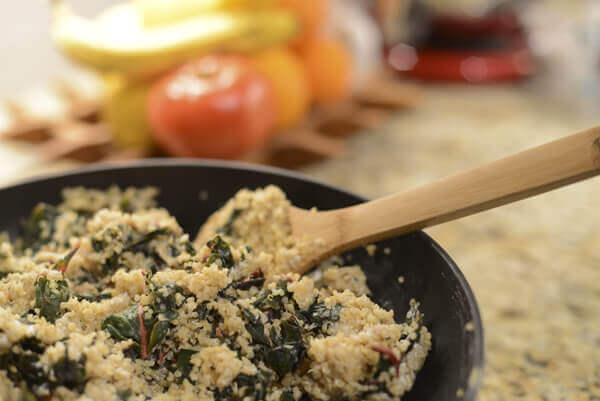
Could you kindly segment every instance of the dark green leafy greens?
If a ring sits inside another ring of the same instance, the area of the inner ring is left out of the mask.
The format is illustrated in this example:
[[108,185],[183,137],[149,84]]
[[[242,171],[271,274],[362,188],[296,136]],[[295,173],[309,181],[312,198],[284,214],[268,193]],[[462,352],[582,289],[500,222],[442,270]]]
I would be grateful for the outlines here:
[[0,355],[0,369],[4,370],[11,381],[18,387],[24,390],[23,394],[26,399],[38,400],[40,396],[48,390],[51,395],[57,387],[62,386],[82,394],[87,380],[85,366],[85,357],[75,360],[70,359],[66,347],[64,357],[50,367],[47,373],[43,368],[40,359],[45,350],[45,346],[33,336],[22,340],[8,351]]
[[[241,395],[245,400],[247,396],[255,400],[264,400],[267,393],[267,390],[272,380],[272,373],[267,370],[261,369],[256,375],[252,376],[244,374],[239,374],[233,381],[241,391]],[[229,386],[220,391],[216,391],[214,395],[214,401],[239,400],[233,396],[232,386]]]
[[184,290],[180,287],[172,283],[168,283],[162,286],[157,286],[149,279],[147,279],[148,285],[154,296],[152,306],[153,312],[161,314],[166,319],[170,321],[174,319],[178,316],[177,308],[181,306],[177,304],[176,297],[177,294],[183,294]]
[[261,288],[265,282],[265,278],[262,272],[257,271],[248,276],[238,280],[231,283],[232,288],[239,290],[248,290],[253,287]]
[[396,373],[398,373],[398,368],[400,362],[394,354],[390,349],[384,346],[378,345],[374,345],[370,348],[380,354],[380,355],[376,369],[373,377],[377,377],[384,371],[386,371],[392,366],[396,367]]
[[247,309],[242,309],[242,312],[247,322],[245,326],[246,330],[250,333],[254,343],[257,344],[268,346],[269,342],[265,334],[264,325],[260,319]]
[[176,367],[181,373],[181,381],[189,376],[190,371],[191,373],[192,366],[190,362],[192,357],[197,351],[186,349],[181,349],[177,354],[175,359],[176,361]]
[[155,345],[159,344],[166,336],[170,327],[170,323],[167,321],[158,321],[153,327],[149,337],[148,346],[148,352],[152,351]]
[[230,236],[233,234],[233,224],[234,222],[239,216],[243,211],[243,209],[234,209],[230,215],[226,223],[221,227],[216,230],[216,233],[221,233],[225,235]]
[[339,321],[341,308],[341,305],[335,305],[329,308],[322,302],[318,302],[316,298],[307,310],[300,311],[300,318],[307,324],[311,325],[313,332],[318,332],[322,330],[323,326],[327,323],[335,322]]
[[223,317],[219,314],[217,309],[208,301],[204,301],[196,308],[196,312],[199,320],[204,320],[211,324],[211,336],[214,338],[217,334],[217,329],[220,323],[224,321]]
[[121,251],[107,254],[103,263],[103,272],[106,277],[121,267],[121,257],[126,252],[141,253],[152,261],[151,266],[152,274],[165,268],[169,265],[165,260],[151,243],[151,241],[162,236],[167,236],[169,254],[173,257],[179,256],[182,252],[186,252],[193,256],[197,252],[189,241],[179,242],[174,240],[176,237],[172,231],[166,228],[160,228],[143,234],[139,233],[132,234],[127,232],[127,228],[119,226],[117,229],[110,230],[104,234],[100,238],[92,236],[90,240],[92,247],[96,252],[100,253],[105,251],[109,241],[117,241],[122,243],[123,247]]
[[[134,305],[119,314],[111,315],[104,319],[101,328],[109,333],[116,341],[124,341],[128,339],[134,340],[138,345],[141,343],[139,319],[138,316],[138,306]],[[151,321],[144,322],[148,324],[154,323]]]
[[40,316],[43,316],[48,322],[53,323],[62,315],[60,308],[60,304],[67,301],[70,295],[68,283],[64,280],[51,281],[44,277],[40,277],[35,284],[35,298],[36,296],[35,308],[39,310]]
[[112,298],[112,295],[109,293],[100,293],[98,294],[79,294],[75,295],[76,299],[80,301],[96,302],[100,302],[100,301]]
[[6,352],[0,356],[0,368],[5,371],[9,379],[17,385],[22,384],[29,389],[35,389],[43,384],[46,380],[46,375],[40,362],[40,357],[45,349],[44,345],[35,338],[25,338],[11,348]]
[[134,242],[126,247],[123,251],[135,251],[152,240],[163,235],[167,235],[171,232],[165,228],[160,228],[149,232],[143,235],[142,238]]
[[83,392],[87,380],[86,376],[85,365],[85,357],[78,361],[70,360],[67,354],[55,364],[53,366],[51,370],[55,382],[72,390],[76,390],[80,393]]
[[279,401],[295,401],[293,394],[291,391],[286,391],[281,394]]
[[119,209],[123,212],[127,213],[131,213],[133,212],[133,208],[131,206],[131,200],[127,198],[123,198],[119,203]]
[[23,222],[21,229],[22,247],[24,248],[32,248],[35,252],[40,247],[50,241],[55,230],[55,221],[59,214],[59,212],[56,207],[45,203],[39,203],[33,210],[28,219]]
[[144,358],[148,356],[152,348],[164,340],[169,328],[169,322],[165,321],[157,321],[156,317],[153,313],[149,318],[146,313],[140,311],[141,305],[134,305],[119,314],[111,315],[104,319],[101,328],[109,333],[114,340],[119,341],[124,341],[130,339],[134,341],[133,349],[135,356]]
[[[132,358],[148,358],[152,370],[158,372],[156,377],[147,375],[149,385],[162,385],[165,392],[169,391],[169,382],[160,377],[164,372],[175,373],[173,381],[179,383],[190,379],[192,357],[202,347],[203,341],[197,338],[183,339],[176,335],[175,321],[180,315],[194,323],[195,318],[209,323],[200,325],[209,332],[215,342],[223,343],[239,356],[251,358],[258,368],[257,375],[238,374],[231,386],[220,389],[211,389],[215,400],[238,401],[243,399],[264,400],[269,390],[277,389],[281,391],[280,401],[293,401],[298,389],[291,390],[284,376],[291,372],[303,373],[307,367],[307,341],[314,335],[327,336],[329,325],[340,320],[341,305],[328,306],[317,298],[306,309],[301,309],[296,302],[286,280],[279,281],[275,290],[271,286],[264,288],[266,279],[260,269],[241,278],[237,269],[229,272],[233,281],[218,292],[215,299],[202,302],[196,309],[197,317],[180,311],[183,303],[197,301],[192,294],[172,283],[158,286],[152,282],[150,271],[154,272],[168,265],[172,259],[186,253],[193,255],[197,252],[189,241],[178,241],[178,235],[164,228],[144,233],[126,225],[114,228],[114,238],[107,229],[90,239],[92,248],[99,253],[106,252],[105,274],[112,273],[127,260],[121,257],[124,252],[135,252],[153,260],[157,266],[149,265],[147,273],[147,294],[153,295],[152,301],[146,306],[134,305],[120,313],[108,316],[100,326],[116,341],[133,340],[133,345],[125,354]],[[0,356],[0,369],[9,370],[6,366],[15,366],[9,378],[25,390],[23,396],[40,401],[38,388],[54,379],[50,387],[55,389],[59,384],[80,392],[86,384],[85,359],[77,361],[70,359],[67,355],[51,367],[41,368],[40,357],[44,350],[45,345],[25,344],[8,353]],[[53,322],[61,316],[60,304],[70,299],[69,286],[66,280],[50,281],[43,277],[36,282],[36,306],[40,315]],[[208,264],[218,261],[221,266],[228,269],[236,267],[232,249],[223,238],[234,235],[234,223],[244,210],[235,209],[217,233],[207,244],[211,253],[201,262]],[[24,226],[37,246],[51,240],[54,222],[51,208],[42,205]],[[238,309],[251,340],[253,354],[245,355],[245,347],[239,345],[239,332],[233,332],[222,326],[224,319],[219,313],[223,301],[229,301]],[[371,394],[390,394],[381,376],[399,364],[384,351],[378,350],[380,354],[376,366],[369,366],[371,373],[364,383],[371,389],[363,394],[365,398]],[[86,276],[79,275],[74,285],[89,282],[99,289],[86,293],[72,295],[81,301],[98,302],[111,298],[112,283],[107,283],[101,272],[88,274],[83,266],[82,271]],[[64,272],[77,249],[73,249],[54,268]],[[416,305],[412,305],[406,323],[419,322],[421,318]],[[195,270],[198,259],[180,259],[184,269]],[[117,392],[118,399],[127,400],[134,394],[130,388]],[[237,300],[250,296],[246,291],[257,295],[251,306]],[[119,206],[127,212],[132,207],[129,199]],[[311,397],[302,393],[300,401],[309,401]],[[158,237],[161,241],[160,252],[156,246]],[[64,249],[68,244],[59,244]]]
[[273,327],[270,332],[270,339],[274,346],[266,347],[264,354],[264,360],[265,364],[274,370],[281,377],[290,372],[295,371],[306,353],[306,347],[302,337],[302,329],[292,317],[289,321],[282,321],[279,334]]
[[126,401],[131,397],[132,393],[133,393],[131,389],[124,389],[126,390],[121,390],[117,391],[117,395],[121,401]]
[[207,259],[206,263],[210,264],[219,259],[223,268],[230,268],[234,266],[234,261],[229,245],[218,235],[206,243],[211,252]]
[[101,252],[105,249],[106,245],[106,244],[104,241],[94,237],[93,236],[90,240],[91,245],[93,250],[96,252],[100,253]]
[[254,303],[253,304],[254,306],[262,311],[271,310],[279,310],[283,309],[283,303],[284,297],[291,297],[292,293],[287,289],[287,282],[282,280],[278,284],[278,289],[284,290],[282,295],[278,290],[276,293],[268,289],[264,289],[258,294]]
[[[123,341],[130,339],[134,341],[135,356],[147,357],[167,336],[172,325],[171,321],[178,316],[177,310],[181,305],[177,304],[176,294],[183,293],[183,289],[173,284],[166,284],[162,286],[158,286],[153,283],[150,277],[145,280],[153,296],[153,303],[145,309],[139,305],[133,305],[121,313],[111,315],[104,319],[101,328],[107,331],[115,341]],[[149,307],[151,314],[147,313]]]

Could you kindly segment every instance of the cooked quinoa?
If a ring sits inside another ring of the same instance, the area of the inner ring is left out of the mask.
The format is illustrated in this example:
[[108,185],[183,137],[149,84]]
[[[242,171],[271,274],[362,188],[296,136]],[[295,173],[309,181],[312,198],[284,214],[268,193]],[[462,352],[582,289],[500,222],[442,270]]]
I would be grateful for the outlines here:
[[0,236],[0,400],[86,400],[119,401],[266,400],[270,401],[315,400],[397,400],[409,390],[431,347],[431,337],[414,300],[403,323],[396,323],[392,311],[386,311],[370,300],[366,279],[359,266],[324,265],[311,277],[290,273],[296,260],[311,249],[311,239],[292,238],[286,212],[289,204],[281,190],[273,186],[254,191],[242,190],[208,221],[196,240],[192,241],[168,211],[156,205],[156,188],[64,189],[61,205],[38,204],[23,224],[20,238],[11,242],[7,235]]

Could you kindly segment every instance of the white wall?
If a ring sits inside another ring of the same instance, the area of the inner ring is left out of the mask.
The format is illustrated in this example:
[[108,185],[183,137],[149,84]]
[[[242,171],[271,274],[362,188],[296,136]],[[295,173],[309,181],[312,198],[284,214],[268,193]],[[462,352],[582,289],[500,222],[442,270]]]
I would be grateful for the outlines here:
[[[61,55],[57,53],[50,38],[50,0],[0,0],[0,99],[9,96],[14,96],[27,89],[47,82],[69,68],[69,64]],[[87,15],[91,15],[110,4],[118,3],[118,0],[72,0],[71,3],[75,5],[77,10]]]

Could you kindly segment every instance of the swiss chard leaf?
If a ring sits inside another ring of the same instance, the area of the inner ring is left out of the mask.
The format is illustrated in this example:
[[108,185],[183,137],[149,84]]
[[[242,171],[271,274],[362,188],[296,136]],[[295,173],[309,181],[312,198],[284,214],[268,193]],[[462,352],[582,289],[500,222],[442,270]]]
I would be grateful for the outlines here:
[[205,301],[195,309],[196,312],[200,320],[204,320],[210,323],[212,327],[212,332],[211,334],[214,338],[216,335],[216,330],[220,323],[224,321],[223,317],[218,313],[217,309],[210,306],[209,301]]
[[221,227],[216,230],[216,233],[221,233],[225,235],[230,236],[233,234],[233,224],[234,222],[239,216],[243,211],[243,209],[234,209],[230,215],[226,223]]
[[191,372],[192,366],[190,362],[192,356],[198,351],[186,349],[181,349],[176,356],[176,365],[177,369],[181,372],[181,378],[182,380],[188,377],[190,372]]
[[161,235],[166,235],[170,233],[169,229],[163,228],[157,229],[144,234],[142,238],[134,242],[125,248],[124,251],[134,251]]
[[306,347],[302,338],[302,329],[295,320],[293,318],[282,322],[280,326],[280,333],[278,334],[274,327],[271,330],[270,336],[273,346],[264,350],[264,358],[265,364],[277,372],[281,379],[285,374],[296,370],[301,361],[304,357],[306,353]]
[[280,329],[281,343],[288,344],[299,344],[303,342],[302,335],[302,329],[292,317],[290,320],[281,322]]
[[271,348],[266,348],[264,356],[265,364],[274,370],[278,374],[280,378],[286,374],[295,370],[303,356],[304,350],[292,344],[287,344]]
[[121,313],[107,316],[102,323],[101,328],[109,333],[116,341],[124,341],[128,339],[132,339],[139,343],[140,341],[140,337],[138,315],[138,306],[132,306]]
[[248,290],[253,287],[261,288],[265,282],[265,278],[262,272],[258,271],[258,272],[252,274],[248,276],[241,279],[235,281],[230,284],[234,289],[243,290]]
[[92,247],[94,251],[99,253],[103,251],[104,250],[106,246],[106,242],[97,238],[93,237],[92,237],[90,241]]
[[40,361],[40,357],[45,349],[42,343],[33,337],[24,339],[16,346],[11,347],[8,351],[0,356],[0,367],[7,375],[10,380],[17,385],[24,383],[28,389],[34,390],[45,383],[47,379],[46,374]]
[[218,235],[206,243],[211,252],[207,260],[207,264],[210,264],[219,259],[223,268],[230,268],[234,266],[234,261],[229,245]]
[[257,295],[256,299],[253,304],[256,308],[262,311],[269,310],[281,310],[283,307],[283,296],[279,294],[274,294],[270,289],[264,289]]
[[131,396],[133,392],[132,391],[130,388],[126,389],[117,391],[117,395],[121,401],[127,401]]
[[322,329],[323,325],[329,322],[335,322],[339,321],[341,309],[341,305],[337,304],[329,308],[323,302],[319,302],[316,300],[310,305],[308,309],[299,312],[299,317],[306,323],[312,326],[312,331],[317,332]]
[[50,367],[49,372],[45,371],[40,359],[45,350],[45,345],[33,337],[24,339],[0,356],[0,369],[6,372],[8,378],[18,387],[24,390],[23,395],[25,400],[34,399],[32,400],[45,399],[38,393],[53,392],[58,386],[63,386],[71,390],[81,393],[87,380],[85,369],[85,358],[83,357],[78,361],[70,360],[66,351],[64,357]]
[[169,321],[160,321],[155,323],[150,334],[148,345],[148,351],[150,352],[154,346],[160,343],[166,336],[168,332],[170,325]]
[[255,344],[270,345],[266,337],[264,330],[264,326],[260,318],[254,315],[253,313],[246,309],[242,309],[242,313],[247,321],[245,328],[250,334]]
[[149,286],[154,296],[152,307],[155,313],[162,314],[166,319],[170,321],[174,319],[179,315],[177,310],[180,305],[178,305],[176,295],[184,293],[184,289],[172,283],[168,283],[161,286],[157,286],[151,281],[149,280]]
[[374,378],[378,378],[380,374],[389,370],[393,365],[393,364],[387,356],[383,354],[380,354],[379,357],[373,376]]
[[80,393],[82,392],[87,381],[85,367],[85,358],[83,358],[79,361],[73,361],[66,355],[51,367],[51,377],[56,386],[63,386],[72,390],[76,390]]
[[133,208],[131,206],[131,200],[127,198],[123,198],[119,203],[119,209],[123,212],[127,213],[131,213],[133,212]]
[[295,401],[292,391],[284,391],[281,395],[279,401]]
[[78,301],[99,302],[106,299],[111,299],[112,295],[109,293],[101,293],[97,294],[79,294],[75,295],[75,296]]
[[188,241],[184,243],[184,247],[187,253],[188,253],[192,256],[195,256],[196,254],[196,250],[192,244]]
[[243,397],[249,397],[255,400],[264,400],[266,395],[267,389],[272,380],[272,373],[264,369],[260,369],[257,375],[252,376],[243,374],[239,374],[234,380],[240,389],[244,389],[242,393]]
[[[121,252],[113,253],[106,258],[102,266],[105,275],[110,275],[117,269],[120,267],[120,258],[124,252],[141,252],[152,259],[156,266],[152,267],[153,272],[158,271],[160,267],[165,264],[164,260],[156,253],[154,249],[147,249],[146,245],[152,240],[162,235],[167,235],[171,232],[165,228],[159,228],[143,235],[139,240],[132,242],[125,246]],[[107,245],[104,239],[91,238],[91,245],[96,252],[102,252]]]
[[60,280],[52,282],[45,277],[40,277],[35,284],[35,298],[36,296],[35,308],[39,309],[40,316],[43,316],[48,322],[53,323],[62,315],[60,308],[60,304],[67,301],[70,295],[67,281],[63,280]]
[[[119,314],[109,315],[102,323],[101,328],[109,333],[111,337],[118,341],[123,341],[129,339],[131,339],[138,344],[138,349],[141,342],[141,335],[138,312],[139,308],[139,305],[134,305]],[[144,317],[143,322],[146,328],[154,327],[156,320],[154,317],[148,318]]]
[[51,205],[44,203],[40,203],[33,209],[31,214],[27,220],[23,223],[21,228],[22,236],[22,244],[24,248],[32,248],[36,250],[41,246],[49,242],[51,239],[55,229],[55,221],[59,214],[57,208]]

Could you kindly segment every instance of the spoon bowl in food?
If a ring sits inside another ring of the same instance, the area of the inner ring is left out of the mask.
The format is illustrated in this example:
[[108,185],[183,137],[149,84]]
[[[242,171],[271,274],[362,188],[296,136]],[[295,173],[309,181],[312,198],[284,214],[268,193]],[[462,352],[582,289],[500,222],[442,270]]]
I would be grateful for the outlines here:
[[[483,365],[483,330],[477,304],[471,289],[457,266],[435,241],[421,231],[377,243],[373,253],[362,247],[345,253],[341,256],[347,264],[362,265],[374,301],[387,309],[392,309],[397,320],[405,316],[411,299],[417,299],[421,304],[425,325],[432,334],[432,348],[410,392],[403,396],[402,400],[417,401],[475,400]],[[263,187],[272,184],[281,188],[293,205],[308,209],[316,206],[319,210],[336,209],[365,201],[358,196],[286,171],[231,163],[209,161],[153,160],[124,165],[110,165],[93,167],[65,174],[27,181],[1,190],[0,231],[8,231],[13,237],[17,236],[21,222],[38,202],[59,203],[61,190],[66,187],[81,186],[89,188],[106,188],[114,184],[121,187],[134,186],[154,186],[160,189],[158,203],[176,217],[185,232],[194,235],[208,216],[220,207],[240,189]]]

